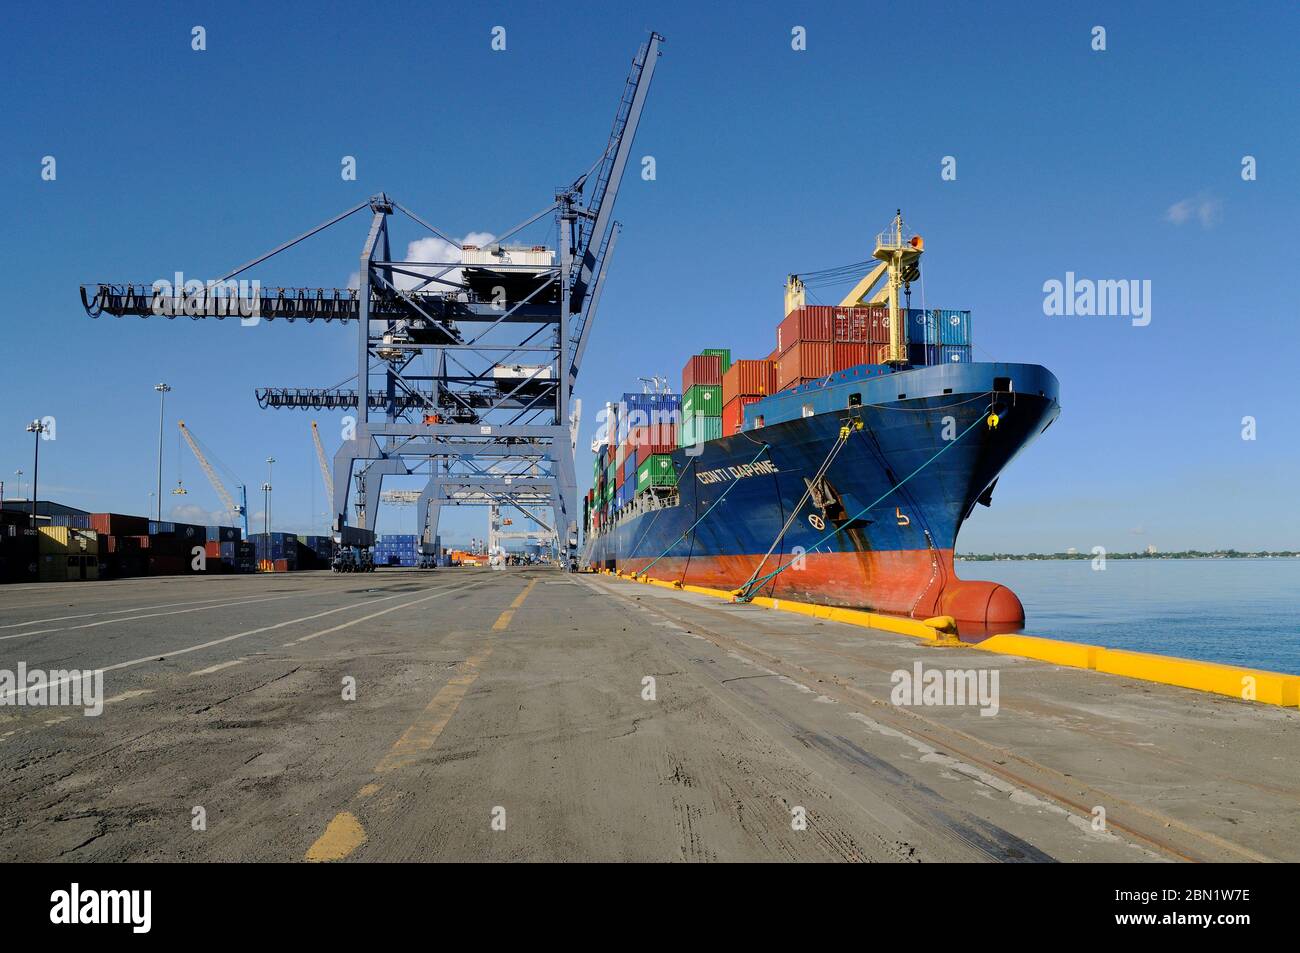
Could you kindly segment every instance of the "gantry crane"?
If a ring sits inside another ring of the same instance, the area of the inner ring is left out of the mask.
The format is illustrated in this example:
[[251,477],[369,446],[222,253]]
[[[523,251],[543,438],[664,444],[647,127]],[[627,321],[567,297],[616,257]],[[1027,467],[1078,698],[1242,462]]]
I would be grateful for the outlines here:
[[[244,539],[249,538],[246,496],[246,485],[241,482],[237,483],[241,498],[238,505],[227,489],[191,431],[187,428],[183,421],[178,421],[180,431],[228,512],[241,518]],[[229,468],[222,466],[223,469],[230,473]]]
[[[652,32],[634,56],[604,148],[584,174],[554,192],[553,201],[481,247],[462,243],[382,191],[211,282],[175,289],[164,283],[95,283],[80,288],[88,315],[241,318],[356,322],[357,336],[354,387],[266,387],[256,391],[260,406],[354,410],[356,424],[333,458],[333,530],[336,543],[346,546],[371,546],[384,475],[428,474],[416,515],[425,544],[432,546],[442,505],[549,507],[567,566],[575,560],[578,537],[578,499],[574,453],[577,419],[572,396],[620,227],[612,214],[664,37]],[[370,217],[355,288],[287,287],[239,276],[357,213]],[[391,225],[410,222],[449,247],[448,261],[406,261],[391,251]],[[559,240],[550,246],[519,241],[524,234],[543,232],[548,218]],[[356,477],[356,520],[349,520],[349,497]]]

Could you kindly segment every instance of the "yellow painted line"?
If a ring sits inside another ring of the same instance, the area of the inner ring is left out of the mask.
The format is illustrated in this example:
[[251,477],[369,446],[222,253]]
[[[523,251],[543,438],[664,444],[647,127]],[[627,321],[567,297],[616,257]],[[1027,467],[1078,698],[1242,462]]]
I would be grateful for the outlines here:
[[405,731],[375,768],[375,773],[381,775],[413,763],[432,748],[455,713],[468,690],[479,676],[481,667],[492,654],[492,646],[488,645],[479,653],[466,659],[460,667],[460,672],[438,691],[417,720]]
[[537,580],[535,579],[530,581],[528,585],[516,598],[507,609],[503,611],[496,621],[493,626],[493,631],[501,631],[507,628],[514,615],[515,611],[522,606],[523,602],[536,584]]
[[366,833],[358,820],[352,813],[345,811],[339,813],[331,820],[323,834],[313,843],[306,853],[305,860],[312,862],[340,860],[348,856],[366,841]]
[[[433,747],[452,718],[492,652],[494,647],[489,643],[482,650],[466,659],[458,668],[458,672],[438,691],[413,724],[408,727],[374,768],[375,775],[383,775],[416,762]],[[333,818],[322,835],[307,851],[304,859],[315,862],[344,859],[365,842],[366,834],[358,819],[350,812],[344,810]],[[499,616],[492,628],[494,632],[504,630],[536,584],[535,578],[528,585]],[[360,789],[354,800],[371,797],[381,789],[381,783],[369,782]]]

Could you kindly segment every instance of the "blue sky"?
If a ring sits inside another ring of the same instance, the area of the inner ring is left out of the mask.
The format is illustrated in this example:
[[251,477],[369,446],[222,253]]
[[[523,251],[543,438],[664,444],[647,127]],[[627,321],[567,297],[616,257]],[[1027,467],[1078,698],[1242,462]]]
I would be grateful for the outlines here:
[[[170,382],[163,493],[183,477],[187,504],[215,511],[220,502],[174,434],[178,417],[253,487],[275,455],[275,528],[306,532],[323,527],[324,495],[305,412],[259,410],[251,394],[258,385],[333,385],[351,374],[352,331],[301,325],[86,318],[76,295],[79,282],[219,274],[381,189],[452,233],[500,232],[541,206],[599,154],[631,55],[650,27],[667,37],[634,154],[655,156],[657,179],[627,178],[616,213],[625,224],[578,389],[586,408],[577,472],[588,480],[595,406],[653,372],[678,380],[686,355],[707,346],[730,346],[737,357],[765,355],[773,345],[784,274],[860,261],[896,206],[926,238],[926,303],[972,309],[978,358],[1044,363],[1061,379],[1063,416],[1001,479],[992,509],[977,512],[960,539],[962,551],[1297,546],[1295,379],[1300,360],[1294,230],[1300,215],[1296,4],[1087,4],[750,4],[345,4],[175,4],[92,10],[60,4],[6,11],[8,46],[0,67],[5,307],[0,363],[0,473],[11,496],[15,469],[31,470],[30,419],[53,414],[59,430],[41,449],[42,495],[90,509],[143,512],[155,475],[158,379]],[[1152,281],[1152,321],[1043,315],[1043,282],[1066,275]],[[266,284],[344,285],[354,270],[366,223],[358,216],[256,275]],[[484,510],[445,515],[445,541],[484,533]],[[413,509],[385,512],[380,532],[413,532]],[[338,415],[319,415],[330,453],[337,447]],[[357,157],[357,182],[339,177],[341,156]],[[507,52],[490,50],[492,26],[507,27]],[[206,27],[208,51],[191,51],[190,28]],[[957,158],[957,180],[940,179],[942,157]],[[1241,440],[1242,417],[1257,418],[1258,439]],[[807,28],[807,50],[791,50],[792,27]],[[1244,155],[1257,158],[1258,180],[1242,181]],[[1091,50],[1093,26],[1106,27],[1106,51]],[[40,178],[45,155],[56,157],[57,179]]]

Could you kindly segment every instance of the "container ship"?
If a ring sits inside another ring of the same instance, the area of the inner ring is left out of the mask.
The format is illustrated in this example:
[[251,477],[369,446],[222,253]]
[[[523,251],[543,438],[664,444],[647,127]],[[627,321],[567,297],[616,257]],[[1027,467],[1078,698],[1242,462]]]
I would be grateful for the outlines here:
[[775,349],[763,359],[733,361],[729,348],[707,349],[686,361],[680,395],[657,385],[606,406],[604,434],[598,440],[593,486],[585,498],[583,567],[733,591],[741,601],[758,595],[921,618],[950,615],[966,630],[1022,626],[1025,612],[1019,597],[1001,584],[959,579],[953,566],[957,534],[977,504],[990,505],[999,475],[1012,459],[1050,426],[1059,413],[1057,379],[1042,365],[972,361],[970,311],[907,308],[925,247],[923,239],[905,229],[901,214],[877,237],[869,269],[839,306],[807,305],[804,279],[790,276]]

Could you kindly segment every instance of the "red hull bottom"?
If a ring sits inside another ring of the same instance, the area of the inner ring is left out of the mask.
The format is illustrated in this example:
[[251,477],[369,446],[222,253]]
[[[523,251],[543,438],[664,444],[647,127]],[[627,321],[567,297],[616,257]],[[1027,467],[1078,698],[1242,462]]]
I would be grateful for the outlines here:
[[[1022,626],[1025,612],[1019,598],[1006,587],[996,583],[958,579],[954,571],[952,550],[908,551],[809,554],[765,584],[757,594],[819,604],[864,609],[915,618],[949,615],[960,621],[995,626]],[[751,577],[763,558],[759,555],[663,557],[649,569],[651,578],[722,589],[738,589]],[[631,573],[641,573],[652,559],[619,560],[618,569]],[[771,572],[790,559],[770,557],[759,575]]]

